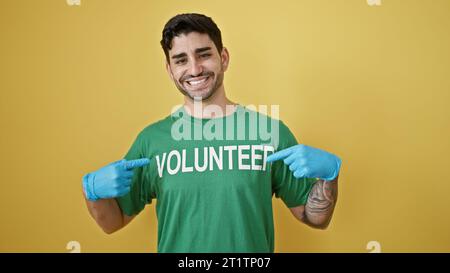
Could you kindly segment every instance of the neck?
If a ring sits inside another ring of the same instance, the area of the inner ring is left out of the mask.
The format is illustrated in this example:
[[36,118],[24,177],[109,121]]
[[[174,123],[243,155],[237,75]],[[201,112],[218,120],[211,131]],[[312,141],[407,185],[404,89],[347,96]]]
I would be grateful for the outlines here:
[[223,84],[214,92],[214,94],[206,100],[199,101],[195,101],[189,97],[185,95],[184,102],[184,107],[189,114],[194,117],[199,118],[210,118],[224,116],[234,113],[236,103],[233,102],[227,98],[225,92]]

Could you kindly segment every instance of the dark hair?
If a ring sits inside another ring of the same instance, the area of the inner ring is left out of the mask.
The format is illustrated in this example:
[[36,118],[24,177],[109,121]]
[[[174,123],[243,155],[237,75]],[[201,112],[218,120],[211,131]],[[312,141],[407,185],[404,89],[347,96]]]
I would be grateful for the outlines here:
[[160,42],[165,54],[167,62],[169,63],[169,51],[172,47],[171,43],[173,38],[181,34],[187,34],[191,32],[197,32],[207,34],[214,43],[219,53],[221,52],[223,47],[222,43],[221,32],[220,30],[211,18],[201,14],[193,13],[188,13],[184,14],[179,14],[171,18],[166,24],[162,32],[162,38],[161,42]]

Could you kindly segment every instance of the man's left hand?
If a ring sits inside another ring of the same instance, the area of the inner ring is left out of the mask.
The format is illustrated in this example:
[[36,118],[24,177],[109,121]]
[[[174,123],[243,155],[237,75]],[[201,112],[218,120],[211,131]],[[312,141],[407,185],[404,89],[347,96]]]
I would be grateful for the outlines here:
[[285,164],[289,166],[289,168],[293,173],[295,178],[300,178],[304,177],[309,178],[318,178],[327,181],[332,181],[338,176],[341,164],[341,159],[335,155],[319,149],[301,144],[299,144],[277,152],[267,157],[267,162],[273,162],[279,160],[283,160]]

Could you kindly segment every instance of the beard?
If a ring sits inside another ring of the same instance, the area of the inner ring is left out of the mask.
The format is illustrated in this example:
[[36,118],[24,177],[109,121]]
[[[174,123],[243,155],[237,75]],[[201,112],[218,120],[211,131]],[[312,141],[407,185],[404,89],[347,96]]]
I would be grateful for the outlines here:
[[223,83],[224,73],[225,72],[220,72],[215,79],[215,73],[211,72],[205,72],[207,71],[203,72],[199,75],[197,75],[197,77],[206,76],[210,78],[207,80],[211,80],[215,81],[210,85],[210,87],[204,90],[198,90],[194,91],[188,90],[187,89],[183,87],[183,83],[191,77],[186,77],[179,80],[175,81],[175,84],[178,90],[185,96],[187,96],[193,100],[198,101],[205,101],[209,99],[219,88]]

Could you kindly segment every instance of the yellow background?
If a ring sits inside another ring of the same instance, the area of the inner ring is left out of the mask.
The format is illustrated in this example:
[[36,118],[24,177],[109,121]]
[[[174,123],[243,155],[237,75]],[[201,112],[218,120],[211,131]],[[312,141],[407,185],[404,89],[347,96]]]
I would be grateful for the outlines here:
[[172,107],[183,99],[164,70],[164,56],[159,44],[163,25],[174,14],[186,12],[200,12],[211,16],[221,29],[224,43],[231,55],[229,71],[225,75],[225,88],[230,98],[244,105],[279,104],[281,117],[302,143],[337,153],[342,159],[339,200],[332,223],[327,231],[309,229],[297,221],[279,200],[274,200],[277,252],[370,252],[366,248],[368,241],[379,241],[382,252],[450,252],[450,181],[449,177],[450,131],[450,0],[383,0],[381,6],[369,6],[365,0],[251,1],[215,1],[81,0],[81,6],[69,6],[65,0],[0,0],[1,145],[0,174],[0,252],[68,252],[65,245],[70,241],[79,241],[82,252],[156,251],[156,226],[155,207],[151,205],[125,229],[112,235],[104,234],[87,213],[81,191],[81,175],[123,157],[140,129],[169,114]]

